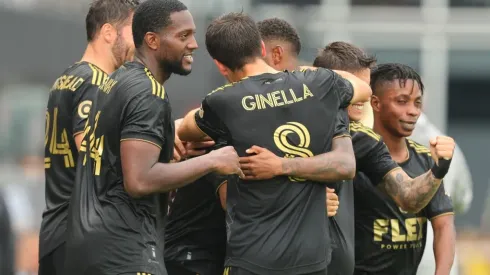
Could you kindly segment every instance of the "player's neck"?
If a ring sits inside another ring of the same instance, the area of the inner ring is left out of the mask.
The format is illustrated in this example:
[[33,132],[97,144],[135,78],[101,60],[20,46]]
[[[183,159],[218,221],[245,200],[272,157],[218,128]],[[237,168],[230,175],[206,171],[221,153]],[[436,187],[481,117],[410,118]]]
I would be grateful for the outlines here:
[[259,75],[266,73],[276,73],[280,72],[271,67],[261,58],[256,58],[253,62],[247,63],[247,64],[243,66],[243,68],[234,72],[234,81],[237,81],[246,77],[254,76]]
[[380,126],[380,123],[375,120],[374,123],[373,130],[381,136],[387,147],[393,160],[398,163],[401,163],[407,160],[409,157],[408,147],[407,146],[405,137],[399,137],[391,134],[387,129]]
[[88,44],[83,56],[82,57],[81,61],[84,61],[93,64],[102,70],[107,74],[111,74],[113,72],[117,69],[114,61],[112,57],[112,54],[108,54],[106,49],[98,45],[96,41],[95,41]]
[[163,70],[159,63],[158,64],[157,60],[148,55],[143,54],[137,51],[136,51],[135,55],[134,60],[141,63],[147,67],[150,71],[157,82],[158,82],[163,85],[166,80],[168,80],[171,74]]

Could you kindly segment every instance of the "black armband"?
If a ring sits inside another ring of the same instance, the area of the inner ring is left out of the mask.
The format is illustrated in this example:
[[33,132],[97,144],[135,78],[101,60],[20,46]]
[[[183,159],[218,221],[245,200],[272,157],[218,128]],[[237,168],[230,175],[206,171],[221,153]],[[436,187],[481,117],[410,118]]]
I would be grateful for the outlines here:
[[451,161],[451,159],[447,160],[442,158],[438,160],[438,164],[434,163],[433,168],[432,166],[431,170],[435,178],[439,179],[443,179],[444,177],[447,173],[449,169]]

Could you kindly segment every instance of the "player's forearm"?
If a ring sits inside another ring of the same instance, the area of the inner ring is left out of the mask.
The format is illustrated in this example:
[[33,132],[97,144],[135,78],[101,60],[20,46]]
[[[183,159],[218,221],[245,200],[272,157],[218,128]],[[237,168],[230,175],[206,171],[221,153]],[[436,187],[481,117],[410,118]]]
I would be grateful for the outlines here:
[[437,179],[430,170],[416,178],[412,179],[401,169],[396,169],[388,174],[380,186],[385,192],[393,198],[400,208],[410,213],[418,213],[428,204],[437,191],[442,181],[441,179]]
[[440,228],[434,228],[434,253],[436,265],[436,270],[435,275],[449,275],[453,264],[455,253],[455,242],[456,234],[454,229],[454,225],[448,222],[446,225]]
[[354,103],[367,102],[370,98],[372,94],[372,90],[369,84],[362,80],[357,77],[351,73],[344,71],[336,70],[332,70],[341,76],[349,81],[352,85],[354,89],[354,95],[350,103]]
[[334,151],[308,158],[284,158],[282,161],[282,174],[294,177],[302,178],[314,181],[327,182],[346,180],[352,179],[355,176],[356,164],[354,155],[346,152],[337,152]]
[[198,179],[214,170],[214,162],[206,155],[197,157],[181,162],[175,163],[156,163],[141,180],[140,179],[138,184],[126,184],[126,186],[133,186],[132,190],[127,190],[133,197],[141,197],[149,194],[166,192],[178,188],[182,187],[197,180]]
[[181,141],[203,141],[205,137],[205,134],[197,127],[195,119],[195,113],[200,109],[195,109],[191,111],[184,117],[184,118],[177,132],[178,135]]

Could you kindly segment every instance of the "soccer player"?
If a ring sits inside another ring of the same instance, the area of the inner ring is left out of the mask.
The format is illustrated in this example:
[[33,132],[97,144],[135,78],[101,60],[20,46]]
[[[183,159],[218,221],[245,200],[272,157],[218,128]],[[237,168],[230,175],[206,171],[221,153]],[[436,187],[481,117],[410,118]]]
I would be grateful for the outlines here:
[[[350,139],[346,138],[332,140],[338,110],[352,102],[366,101],[370,95],[368,85],[350,74],[342,72],[345,78],[332,71],[323,69],[292,72],[280,72],[267,65],[263,59],[266,51],[258,29],[252,18],[242,13],[230,13],[215,19],[208,27],[206,34],[207,49],[220,71],[231,83],[214,90],[202,101],[202,108],[186,115],[178,133],[182,140],[197,141],[209,135],[214,141],[233,145],[241,156],[253,143],[269,148],[278,154],[290,157],[285,159],[285,167],[296,167],[294,156],[331,161],[311,168],[316,170],[316,181],[304,181],[301,174],[281,176],[261,182],[249,182],[229,180],[227,194],[227,214],[228,238],[225,274],[325,274],[328,260],[327,255],[330,245],[325,203],[325,185],[321,182],[327,174],[335,174],[339,180],[351,178],[355,169]],[[322,117],[321,126],[313,117]]]
[[[399,206],[412,212],[418,212],[426,205],[435,193],[443,177],[449,168],[448,161],[441,163],[441,167],[436,165],[432,169],[438,174],[438,178],[430,171],[412,180],[409,176],[400,169],[394,169],[398,166],[392,159],[382,139],[377,138],[371,130],[359,123],[351,123],[350,132],[356,157],[358,171],[366,171],[366,175],[376,184],[382,182],[377,186],[394,199]],[[329,50],[322,51],[315,61],[315,65],[322,67],[342,68],[354,72],[360,77],[368,81],[366,71],[369,71],[369,58],[361,50],[343,42],[335,42],[328,46]],[[246,179],[267,179],[276,175],[284,173],[281,159],[266,149],[255,146],[248,152],[256,154],[255,156],[241,158],[243,172],[249,175]],[[352,233],[354,229],[351,220],[340,218],[346,223],[342,227],[338,227],[332,231],[332,236],[337,239],[337,248],[332,256],[338,261],[329,265],[329,272],[336,274],[351,274],[354,262]],[[349,212],[348,216],[352,217],[352,199],[349,199],[349,187],[347,183],[342,188],[348,191],[341,193]],[[450,138],[442,137],[437,141],[440,148],[445,146],[454,147],[454,141]],[[354,121],[360,118],[356,110],[351,110],[350,119]],[[452,154],[443,151],[437,153],[444,157],[451,158]],[[308,169],[308,165],[304,164],[303,166],[298,165],[297,169]],[[339,53],[335,53],[334,48],[346,48]],[[431,147],[438,148],[433,143]],[[348,120],[341,116],[341,120]],[[356,108],[350,105],[349,109]],[[339,133],[345,129],[339,129]],[[337,236],[335,233],[343,234]],[[304,176],[308,178],[309,174]]]
[[[372,187],[373,182],[361,174],[354,182],[356,227],[355,238],[355,257],[356,261],[355,274],[415,274],[423,254],[426,241],[427,222],[430,221],[434,230],[434,251],[436,262],[436,269],[435,274],[449,274],[453,262],[455,249],[455,235],[453,211],[452,203],[443,185],[439,186],[435,195],[420,211],[409,213],[400,208],[394,201]],[[371,85],[374,92],[371,102],[374,113],[374,128],[373,138],[382,138],[386,144],[392,157],[409,176],[415,177],[423,174],[434,165],[434,161],[441,163],[444,159],[433,158],[438,150],[454,151],[454,144],[450,147],[437,145],[429,149],[405,137],[411,136],[422,109],[422,99],[424,88],[421,78],[413,69],[408,66],[400,64],[389,63],[380,65],[371,72]],[[421,195],[417,200],[428,196]],[[435,141],[431,140],[431,146]]]
[[[225,216],[218,193],[220,185],[224,185],[227,178],[211,173],[186,186],[171,191],[167,221],[165,228],[165,266],[169,275],[193,275],[197,274],[208,275],[223,275],[226,244]],[[187,155],[202,154],[210,149],[202,150],[215,142],[207,141],[202,143],[186,143],[186,149]]]
[[75,180],[77,157],[82,138],[83,129],[98,85],[102,84],[107,79],[107,75],[111,73],[126,61],[132,59],[134,48],[131,27],[133,10],[139,5],[138,0],[95,0],[91,5],[86,16],[86,28],[88,44],[82,59],[65,70],[52,86],[46,112],[45,137],[45,166],[46,186],[45,193],[46,207],[43,216],[39,239],[39,275],[45,275],[67,274],[62,272],[64,258],[66,223],[69,201]]
[[234,149],[229,146],[189,160],[177,163],[168,163],[172,157],[174,144],[174,128],[168,96],[162,84],[174,73],[185,75],[191,73],[193,52],[198,46],[194,37],[195,27],[192,16],[184,4],[176,0],[147,0],[135,10],[132,27],[133,38],[136,49],[135,61],[126,63],[113,73],[98,90],[85,127],[78,166],[76,184],[71,197],[68,222],[68,236],[66,248],[66,274],[92,274],[96,275],[115,274],[144,274],[161,275],[166,274],[163,259],[163,222],[167,209],[167,195],[163,193],[185,185],[211,172],[226,174],[240,173],[238,157]]

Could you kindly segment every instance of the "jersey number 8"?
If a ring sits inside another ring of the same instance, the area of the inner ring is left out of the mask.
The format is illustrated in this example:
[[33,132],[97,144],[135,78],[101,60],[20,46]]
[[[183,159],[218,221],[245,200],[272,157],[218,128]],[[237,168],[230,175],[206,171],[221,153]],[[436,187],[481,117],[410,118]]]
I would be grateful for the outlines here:
[[[273,136],[275,145],[285,154],[284,158],[304,157],[313,157],[313,154],[308,148],[310,144],[310,134],[307,128],[303,124],[296,122],[289,122],[285,124],[278,127],[275,131]],[[294,134],[299,137],[299,141],[298,145],[292,144],[290,134]],[[305,179],[298,178],[294,177],[288,177],[292,181],[305,181]]]

